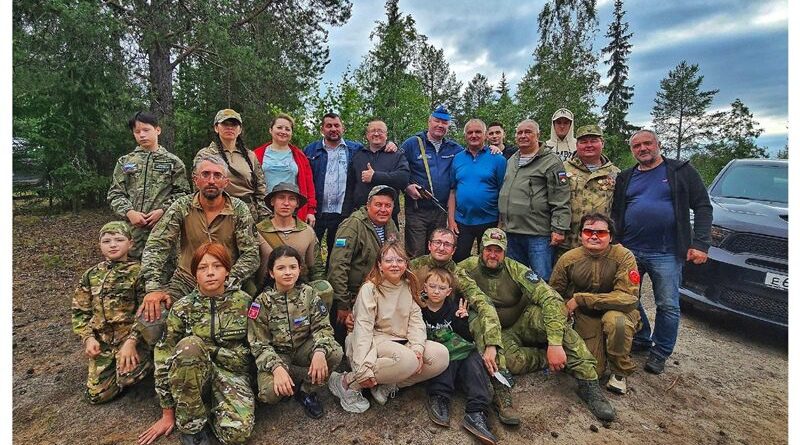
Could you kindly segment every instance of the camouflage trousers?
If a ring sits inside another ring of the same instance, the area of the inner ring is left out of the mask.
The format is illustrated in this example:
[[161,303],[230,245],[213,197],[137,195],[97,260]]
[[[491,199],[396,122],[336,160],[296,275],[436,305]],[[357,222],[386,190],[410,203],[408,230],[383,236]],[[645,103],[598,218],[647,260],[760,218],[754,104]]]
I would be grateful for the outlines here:
[[101,353],[93,359],[89,360],[87,384],[85,395],[90,404],[102,404],[110,401],[121,392],[124,387],[130,386],[144,379],[153,368],[152,353],[149,347],[140,343],[136,346],[139,357],[139,363],[131,372],[121,373],[117,370],[116,356],[121,345],[114,346],[101,342]]
[[588,349],[597,360],[597,373],[602,376],[605,370],[606,360],[611,373],[628,376],[634,372],[636,366],[630,356],[633,337],[641,325],[639,312],[635,309],[627,313],[612,310],[606,311],[601,315],[593,315],[584,313],[579,310],[574,312],[574,329],[583,339]]
[[175,401],[175,415],[177,428],[183,433],[195,434],[201,431],[208,421],[211,425],[211,429],[220,442],[226,445],[244,443],[251,435],[254,424],[255,403],[248,372],[232,372],[219,366],[211,360],[208,350],[200,338],[192,335],[184,338],[176,345],[175,354],[171,359],[168,375],[171,393]]
[[[298,382],[302,382],[299,389],[307,393],[313,392],[322,388],[322,384],[318,385],[311,384],[308,375],[308,371],[314,349],[314,342],[313,338],[309,338],[298,347],[292,353],[279,353],[280,358],[286,366],[287,370],[295,385],[295,391],[298,389]],[[258,400],[268,404],[277,404],[283,397],[274,392],[274,377],[272,371],[258,371],[257,375],[258,391]],[[341,348],[338,348],[330,354],[326,356],[326,360],[329,374],[338,367],[343,357],[343,352]]]

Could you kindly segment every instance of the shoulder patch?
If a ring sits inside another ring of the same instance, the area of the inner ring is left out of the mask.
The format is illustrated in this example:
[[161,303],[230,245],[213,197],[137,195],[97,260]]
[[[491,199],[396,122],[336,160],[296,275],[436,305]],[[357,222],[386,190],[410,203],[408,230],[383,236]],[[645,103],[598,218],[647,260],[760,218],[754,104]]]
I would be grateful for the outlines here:
[[529,270],[525,275],[525,278],[532,283],[537,283],[540,281],[540,277],[533,270]]
[[252,302],[250,306],[247,314],[248,318],[252,319],[256,319],[258,316],[260,312],[261,305],[260,304],[256,302]]
[[398,236],[396,232],[392,232],[388,234],[386,238],[386,242],[397,242],[398,240]]
[[338,238],[335,240],[334,247],[346,247],[346,238]]
[[326,315],[328,312],[327,308],[324,302],[320,299],[318,299],[317,302],[317,308],[320,314],[322,315]]
[[568,176],[566,172],[566,171],[561,170],[556,172],[556,178],[559,184],[564,185],[566,185],[568,181]]
[[638,270],[633,269],[629,271],[628,275],[629,279],[632,283],[637,285],[640,284],[641,278],[639,273]]
[[137,165],[138,164],[130,162],[132,163],[125,163],[122,167],[122,172],[127,174],[131,173],[134,173],[138,171]]

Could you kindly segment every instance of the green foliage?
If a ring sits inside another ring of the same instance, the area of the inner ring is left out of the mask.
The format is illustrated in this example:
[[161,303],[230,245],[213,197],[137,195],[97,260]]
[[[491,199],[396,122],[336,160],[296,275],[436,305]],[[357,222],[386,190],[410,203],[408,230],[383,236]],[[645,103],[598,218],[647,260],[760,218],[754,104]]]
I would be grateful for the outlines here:
[[462,85],[456,78],[444,56],[444,51],[433,46],[424,41],[424,36],[420,36],[419,51],[415,58],[413,74],[418,78],[422,86],[423,92],[428,99],[428,107],[431,111],[439,105],[445,105],[451,113],[458,113],[459,103],[459,96]]
[[339,85],[328,84],[324,95],[319,92],[311,100],[311,107],[317,133],[321,123],[321,117],[328,112],[334,112],[339,114],[345,127],[344,138],[363,142],[365,129],[370,117],[367,112],[367,105],[366,100],[356,84],[355,76],[348,69],[343,75]]
[[461,115],[459,122],[462,129],[469,118],[477,118],[481,119],[487,124],[494,120],[495,102],[494,92],[486,77],[482,73],[477,73],[470,81],[467,85],[462,96]]
[[604,130],[607,135],[615,135],[626,136],[630,135],[632,127],[627,121],[627,113],[632,103],[633,87],[627,85],[629,68],[627,64],[631,49],[630,39],[633,34],[628,32],[628,23],[623,21],[624,13],[622,0],[615,0],[614,18],[605,36],[610,39],[609,45],[602,49],[602,54],[608,57],[604,62],[609,68],[607,74],[610,80],[608,85],[601,88],[602,92],[608,94],[607,99],[602,109],[604,115],[603,120]]

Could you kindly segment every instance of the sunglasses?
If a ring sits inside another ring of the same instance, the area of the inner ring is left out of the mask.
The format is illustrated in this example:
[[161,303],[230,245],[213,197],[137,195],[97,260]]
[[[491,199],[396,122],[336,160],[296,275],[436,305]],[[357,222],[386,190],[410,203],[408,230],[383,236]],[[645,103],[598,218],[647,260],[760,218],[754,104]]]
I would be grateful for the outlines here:
[[610,231],[606,229],[597,230],[593,229],[583,229],[581,233],[584,237],[590,238],[596,236],[601,239],[608,238],[610,235]]

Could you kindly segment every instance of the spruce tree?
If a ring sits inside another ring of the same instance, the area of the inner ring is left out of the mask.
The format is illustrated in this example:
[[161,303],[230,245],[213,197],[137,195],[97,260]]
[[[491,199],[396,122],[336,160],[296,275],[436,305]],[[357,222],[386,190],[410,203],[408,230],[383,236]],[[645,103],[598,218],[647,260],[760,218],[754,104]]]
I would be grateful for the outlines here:
[[627,112],[632,103],[633,87],[627,85],[629,68],[627,64],[631,50],[630,38],[633,34],[628,32],[629,23],[623,21],[625,13],[622,0],[615,0],[614,17],[605,36],[610,39],[609,45],[602,49],[602,54],[608,58],[603,62],[610,67],[607,72],[609,80],[608,85],[601,88],[601,92],[608,94],[606,102],[602,107],[603,115],[603,122],[605,133],[615,135],[628,136],[632,126],[627,122]]
[[477,73],[470,81],[465,88],[462,98],[462,115],[460,124],[464,124],[469,118],[479,118],[485,120],[489,118],[491,114],[491,107],[495,100],[493,90],[487,79],[483,74]]

